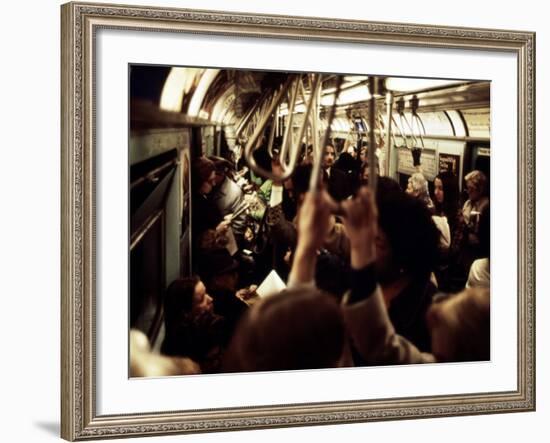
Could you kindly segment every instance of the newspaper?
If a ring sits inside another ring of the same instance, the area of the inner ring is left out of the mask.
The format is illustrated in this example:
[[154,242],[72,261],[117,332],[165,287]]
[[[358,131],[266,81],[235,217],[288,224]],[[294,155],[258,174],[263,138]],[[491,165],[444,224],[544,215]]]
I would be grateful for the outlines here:
[[264,298],[268,296],[276,294],[286,288],[286,284],[284,282],[280,277],[275,270],[272,270],[256,290],[256,292],[260,298]]

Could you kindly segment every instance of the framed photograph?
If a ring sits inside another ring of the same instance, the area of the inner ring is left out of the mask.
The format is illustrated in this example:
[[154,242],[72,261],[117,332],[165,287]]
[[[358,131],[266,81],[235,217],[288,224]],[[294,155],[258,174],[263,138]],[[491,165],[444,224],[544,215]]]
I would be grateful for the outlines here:
[[[535,410],[535,34],[530,32],[112,5],[75,2],[62,5],[62,412],[61,435],[68,440],[205,432],[528,411]],[[351,220],[368,229],[372,242],[362,242]],[[313,234],[326,221],[329,232],[318,245]],[[375,244],[376,252],[362,256],[362,244]]]

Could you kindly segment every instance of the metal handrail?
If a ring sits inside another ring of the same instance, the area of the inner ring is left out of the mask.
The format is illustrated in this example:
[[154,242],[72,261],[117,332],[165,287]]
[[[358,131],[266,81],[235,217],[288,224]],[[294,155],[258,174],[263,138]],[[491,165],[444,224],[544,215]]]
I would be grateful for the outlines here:
[[423,136],[426,132],[423,122],[417,111],[418,109],[419,101],[416,95],[410,100],[411,108],[411,115],[412,113],[411,122],[411,128],[413,136],[416,140],[417,138],[414,132],[415,125],[418,130],[417,132],[421,142],[422,148],[424,150],[424,143]]
[[286,172],[287,167],[286,160],[288,154],[289,146],[289,137],[291,140],[291,146],[292,144],[292,130],[294,114],[296,103],[300,82],[300,78],[298,77],[295,84],[294,88],[292,88],[288,109],[288,119],[287,126],[284,132],[282,144],[280,152],[279,160],[284,172]]
[[[315,96],[321,83],[321,75],[315,73],[315,77],[312,83],[312,94],[307,104],[305,114],[299,130],[298,137],[295,144],[291,145],[291,149],[289,151],[289,162],[287,163],[286,155],[283,155],[283,149],[281,152],[280,163],[284,173],[288,173],[288,177],[293,173],[298,161],[299,156],[301,149],[303,136],[308,123],[309,115],[311,114],[311,110],[313,106]],[[291,119],[289,119],[289,125],[288,130],[290,127]],[[297,82],[301,82],[300,78]]]
[[267,99],[269,92],[265,91],[255,104],[250,109],[240,121],[235,132],[235,136],[238,141],[240,135],[245,127],[247,127],[251,119],[256,113],[260,107],[263,102]]
[[[245,158],[253,171],[257,174],[269,179],[276,181],[283,181],[287,179],[292,175],[297,164],[301,148],[301,144],[313,105],[321,83],[321,75],[315,74],[311,84],[312,91],[310,99],[307,104],[304,118],[299,130],[298,138],[294,141],[291,133],[292,127],[293,116],[296,103],[296,99],[302,80],[300,75],[294,78],[290,77],[276,96],[267,110],[256,126],[253,134],[248,141],[245,150]],[[276,106],[279,106],[288,90],[291,88],[294,81],[296,82],[291,91],[288,112],[288,120],[284,135],[279,158],[282,170],[282,174],[275,174],[260,167],[255,160],[253,156],[255,144],[267,125],[269,119],[274,114]]]
[[245,159],[253,171],[257,174],[271,180],[285,180],[291,174],[283,174],[280,176],[259,166],[255,160],[253,154],[255,145],[261,134],[263,133],[269,119],[283,100],[292,82],[292,78],[290,76],[275,96],[270,105],[269,108],[256,127],[253,134],[249,139],[244,150]]

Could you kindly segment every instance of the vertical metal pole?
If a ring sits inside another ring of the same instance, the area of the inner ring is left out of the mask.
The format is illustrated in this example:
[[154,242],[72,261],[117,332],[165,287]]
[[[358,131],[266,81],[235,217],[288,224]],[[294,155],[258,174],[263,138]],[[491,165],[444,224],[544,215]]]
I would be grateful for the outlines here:
[[391,145],[392,123],[393,101],[393,94],[391,91],[387,91],[385,100],[387,117],[386,147],[385,175],[389,176],[392,170],[391,166],[393,162],[393,148]]
[[337,102],[341,91],[341,87],[343,80],[343,76],[338,76],[337,79],[336,89],[334,95],[334,100],[329,111],[327,122],[327,126],[322,139],[318,155],[315,159],[312,170],[309,186],[309,190],[312,194],[318,191],[322,174],[322,167],[326,146],[330,139],[331,127],[336,112]]
[[376,195],[377,177],[375,164],[376,160],[375,150],[376,152],[375,131],[376,97],[375,99],[376,87],[375,83],[376,79],[373,77],[369,77],[369,89],[370,95],[368,107],[369,133],[368,159],[369,163],[369,187],[374,196]]

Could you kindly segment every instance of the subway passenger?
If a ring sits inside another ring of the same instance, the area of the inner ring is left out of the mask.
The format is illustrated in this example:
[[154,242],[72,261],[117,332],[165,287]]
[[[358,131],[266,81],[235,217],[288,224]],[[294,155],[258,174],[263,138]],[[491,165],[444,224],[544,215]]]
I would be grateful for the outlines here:
[[164,302],[165,324],[165,337],[161,347],[161,353],[170,356],[189,357],[200,365],[201,372],[206,373],[219,372],[223,351],[230,338],[230,330],[224,318],[214,312],[214,304],[204,284],[197,276],[174,280],[166,291]]
[[[388,308],[390,318],[398,334],[404,336],[422,351],[430,351],[430,339],[425,318],[426,313],[436,289],[430,278],[439,258],[439,233],[431,217],[431,213],[423,202],[400,191],[394,180],[384,177],[379,177],[376,197],[379,215],[378,220],[379,228],[376,240],[376,272],[383,296]],[[345,218],[343,225],[347,226]],[[350,237],[350,244],[354,243]]]
[[213,191],[216,181],[215,165],[212,161],[202,156],[195,159],[192,165],[192,176],[193,180],[192,187],[193,191],[192,200],[192,217],[193,235],[196,242],[194,248],[197,252],[201,250],[223,247],[227,244],[227,234],[229,223],[223,219],[221,212],[218,209],[208,198],[209,194]]
[[214,188],[208,195],[208,200],[211,201],[216,208],[223,217],[234,215],[231,219],[230,226],[236,239],[238,244],[242,244],[244,234],[247,224],[247,213],[242,209],[245,205],[244,192],[230,176],[232,166],[230,162],[220,157],[212,156],[208,158],[213,161],[215,169]]
[[470,268],[466,285],[467,288],[477,287],[490,288],[490,205],[488,204],[483,210],[480,216],[479,227],[479,258],[473,262]]
[[446,217],[435,214],[435,206],[429,194],[428,182],[421,172],[416,172],[409,178],[406,192],[424,203],[428,209],[432,214],[432,219],[439,231],[440,235],[440,241],[439,243],[441,250],[446,252],[450,248],[451,242],[451,233],[448,221]]
[[130,377],[153,377],[182,375],[201,374],[200,366],[190,358],[186,357],[178,357],[162,355],[152,351],[148,338],[142,331],[135,329],[130,329]]
[[406,193],[418,199],[424,203],[429,210],[433,210],[434,206],[433,202],[430,197],[429,192],[428,183],[424,175],[420,172],[416,172],[408,179],[408,183]]
[[436,298],[427,308],[425,312],[427,326],[429,331],[431,352],[426,352],[398,333],[388,312],[386,296],[377,282],[377,263],[380,259],[379,237],[383,222],[377,223],[378,216],[375,201],[368,189],[363,188],[355,199],[344,203],[345,221],[352,245],[352,265],[351,289],[345,300],[343,309],[346,325],[356,351],[367,364],[393,364],[420,363],[440,361],[473,361],[488,360],[490,356],[490,304],[489,291],[481,289],[469,289],[452,296]]
[[455,230],[453,240],[453,247],[456,255],[457,269],[458,276],[465,281],[470,268],[474,260],[480,257],[479,223],[481,214],[485,208],[489,205],[489,199],[487,195],[488,186],[487,179],[484,173],[475,169],[465,176],[465,181],[468,198],[464,204],[460,213],[460,217]]
[[239,262],[233,258],[225,248],[210,251],[202,255],[200,266],[201,277],[205,285],[208,289],[208,294],[212,298],[214,306],[214,312],[224,317],[231,331],[233,331],[236,325],[248,307],[237,295],[239,280]]
[[[366,159],[362,164],[360,170],[359,181],[360,179],[360,185],[363,186],[368,185],[370,171],[368,159]],[[375,170],[377,175],[380,175],[380,169],[379,164],[377,161],[375,165]]]
[[332,198],[338,201],[340,201],[348,197],[352,194],[352,186],[345,172],[340,170],[335,167],[336,157],[336,151],[334,146],[331,142],[326,145],[323,161],[324,180],[328,191]]
[[451,236],[449,240],[450,246],[446,245],[442,248],[442,252],[438,266],[435,271],[439,290],[453,292],[462,289],[464,283],[460,280],[455,284],[452,277],[453,273],[453,247],[452,242],[453,238],[452,234],[455,230],[457,224],[458,210],[458,178],[452,173],[448,171],[438,174],[435,178],[432,199],[434,203],[434,214],[432,217],[441,232],[443,227],[447,225]]

